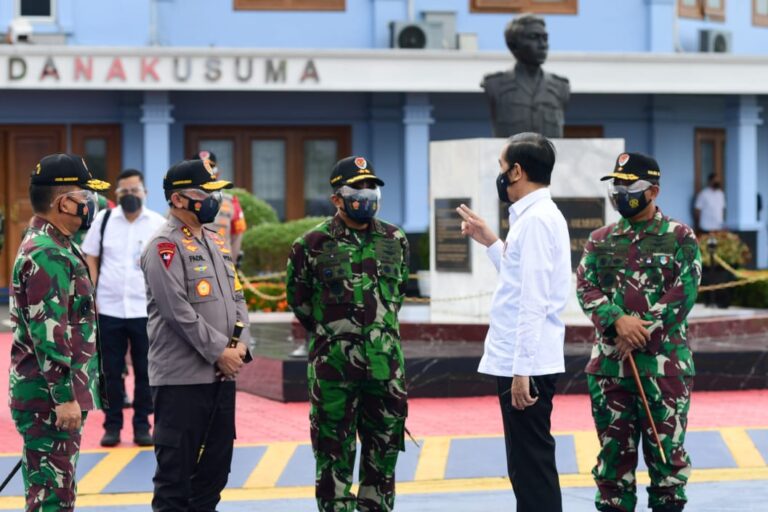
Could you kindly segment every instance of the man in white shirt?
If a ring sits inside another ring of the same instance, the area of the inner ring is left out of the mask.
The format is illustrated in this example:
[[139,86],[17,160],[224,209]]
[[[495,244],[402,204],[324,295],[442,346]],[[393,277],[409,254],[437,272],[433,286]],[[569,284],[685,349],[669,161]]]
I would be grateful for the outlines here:
[[564,372],[564,325],[558,316],[565,308],[571,284],[570,241],[566,221],[552,199],[548,188],[555,159],[554,145],[541,134],[521,133],[510,138],[498,158],[501,170],[496,183],[499,200],[513,205],[509,208],[510,229],[505,242],[501,241],[482,219],[464,205],[456,209],[462,218],[462,232],[488,248],[488,256],[499,272],[500,279],[492,300],[489,330],[478,372],[496,376],[506,444],[508,473],[516,496],[518,511],[559,512],[563,509],[555,458],[555,442],[550,432],[552,404],[557,374]]
[[709,175],[708,180],[708,186],[701,190],[696,197],[695,206],[695,218],[698,232],[702,233],[706,233],[723,230],[726,206],[725,195],[721,187],[720,181],[714,173]]
[[143,273],[140,266],[141,253],[155,231],[165,224],[165,217],[142,206],[146,196],[142,172],[129,168],[118,176],[116,194],[119,204],[116,208],[98,213],[82,245],[92,278],[97,284],[96,297],[108,406],[105,410],[104,435],[101,441],[101,446],[115,446],[120,443],[120,432],[123,426],[123,370],[130,341],[131,357],[135,382],[133,406],[133,424],[134,442],[141,446],[152,446],[148,416],[153,411],[148,376],[148,347],[146,295]]

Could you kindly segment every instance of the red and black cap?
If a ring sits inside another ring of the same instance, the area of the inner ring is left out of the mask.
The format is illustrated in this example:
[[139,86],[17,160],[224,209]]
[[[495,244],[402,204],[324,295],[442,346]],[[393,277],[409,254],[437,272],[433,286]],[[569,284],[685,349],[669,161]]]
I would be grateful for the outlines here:
[[111,184],[101,180],[95,179],[89,170],[83,158],[77,155],[61,153],[46,156],[39,162],[31,175],[30,184],[38,186],[61,186],[72,185],[88,190],[99,192],[109,189]]
[[232,183],[228,181],[216,179],[213,172],[213,167],[208,159],[205,160],[183,160],[173,165],[166,174],[163,181],[163,187],[165,191],[192,188],[198,188],[207,191],[215,191],[234,187]]
[[644,180],[644,181],[659,182],[661,174],[659,165],[655,159],[641,153],[622,153],[617,158],[613,173],[603,177],[601,181],[612,179],[619,179],[631,181]]
[[356,156],[350,156],[338,161],[333,168],[330,178],[330,185],[335,189],[345,185],[353,184],[365,180],[369,180],[373,181],[380,186],[384,186],[384,182],[376,176],[373,167],[369,161],[362,157]]

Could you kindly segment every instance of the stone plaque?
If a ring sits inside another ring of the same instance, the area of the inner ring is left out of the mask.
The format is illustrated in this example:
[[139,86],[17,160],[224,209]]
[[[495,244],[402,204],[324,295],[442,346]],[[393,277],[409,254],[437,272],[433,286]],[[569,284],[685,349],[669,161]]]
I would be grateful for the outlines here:
[[470,247],[470,240],[461,234],[461,219],[455,209],[463,203],[471,208],[471,198],[452,198],[450,199],[434,199],[435,219],[435,258],[436,270],[454,272],[471,272]]
[[[572,198],[554,197],[554,201],[563,214],[568,224],[571,246],[571,256],[572,270],[575,271],[578,266],[585,245],[591,232],[605,225],[605,198]],[[500,202],[499,213],[500,239],[505,240],[509,229],[509,204]]]
[[563,214],[568,224],[570,238],[572,271],[575,271],[580,261],[585,246],[591,232],[605,225],[605,198],[552,198]]

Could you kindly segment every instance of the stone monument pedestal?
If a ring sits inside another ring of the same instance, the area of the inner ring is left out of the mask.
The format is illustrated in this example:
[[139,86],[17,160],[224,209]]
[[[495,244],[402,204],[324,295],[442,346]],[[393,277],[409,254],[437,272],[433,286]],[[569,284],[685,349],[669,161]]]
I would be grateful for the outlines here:
[[[508,205],[502,205],[497,197],[495,181],[499,171],[498,159],[507,139],[490,138],[432,142],[430,146],[431,264],[431,313],[433,321],[472,322],[486,322],[492,295],[497,283],[497,273],[487,256],[485,247],[460,235],[460,218],[454,209],[460,204],[466,204],[483,218],[504,239],[508,226]],[[624,149],[624,139],[554,139],[557,155],[551,186],[552,195],[568,221],[572,248],[572,267],[574,272],[589,233],[603,224],[616,221],[619,217],[608,201],[606,184],[598,180],[612,171],[616,158]],[[575,299],[575,276],[571,291],[572,298],[564,315],[567,324],[570,318],[583,323],[584,317]]]

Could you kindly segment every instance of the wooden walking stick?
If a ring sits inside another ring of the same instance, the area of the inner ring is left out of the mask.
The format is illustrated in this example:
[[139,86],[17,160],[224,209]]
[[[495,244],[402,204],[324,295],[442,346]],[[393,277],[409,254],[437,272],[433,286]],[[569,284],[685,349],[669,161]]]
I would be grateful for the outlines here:
[[667,460],[664,450],[662,446],[654,420],[652,416],[646,395],[643,388],[633,354],[630,354],[628,359],[631,367],[636,385],[638,389],[647,415],[649,420],[653,435],[659,449],[660,455],[663,463],[666,464]]

